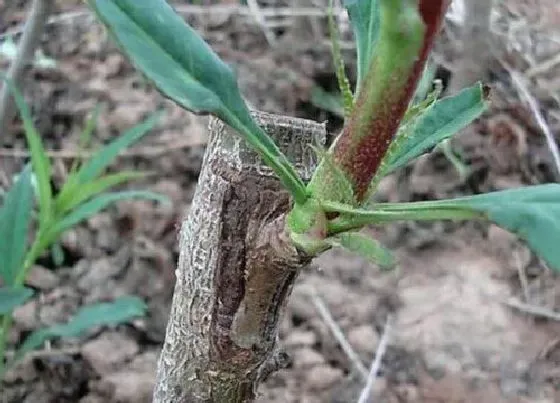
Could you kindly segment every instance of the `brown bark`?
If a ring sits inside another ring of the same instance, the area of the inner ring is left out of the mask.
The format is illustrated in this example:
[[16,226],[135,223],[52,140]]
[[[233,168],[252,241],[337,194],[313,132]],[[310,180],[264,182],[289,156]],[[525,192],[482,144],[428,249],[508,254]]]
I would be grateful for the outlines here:
[[[155,403],[210,402],[245,402],[253,400],[259,380],[277,366],[279,356],[276,345],[278,321],[299,271],[309,263],[310,258],[297,252],[284,231],[285,214],[289,208],[289,196],[270,169],[264,166],[256,154],[230,128],[213,118],[210,127],[210,138],[197,188],[188,217],[183,223],[180,236],[180,252],[175,290],[164,345],[160,359],[154,396]],[[304,180],[309,180],[315,165],[315,157],[309,144],[325,143],[325,126],[309,121],[260,113],[254,115],[298,169]]]

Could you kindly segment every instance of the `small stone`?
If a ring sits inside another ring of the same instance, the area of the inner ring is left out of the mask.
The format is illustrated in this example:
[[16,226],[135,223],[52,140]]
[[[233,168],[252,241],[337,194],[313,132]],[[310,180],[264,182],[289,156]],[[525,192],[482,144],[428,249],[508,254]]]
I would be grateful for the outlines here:
[[33,381],[37,376],[37,372],[34,367],[32,360],[26,357],[16,365],[8,368],[4,375],[3,381],[7,384],[13,384],[17,382],[22,383],[29,383]]
[[316,316],[316,310],[313,305],[309,303],[308,296],[303,292],[298,289],[296,289],[293,296],[289,302],[288,307],[288,313],[292,318],[295,325],[297,325],[296,320],[303,322],[307,321]]
[[500,254],[506,256],[510,255],[514,245],[518,242],[516,236],[505,230],[501,228],[496,225],[490,225],[488,229],[488,240],[492,247],[494,249]]
[[303,348],[296,351],[292,356],[294,368],[299,369],[305,369],[310,368],[314,366],[323,364],[325,361],[324,357],[316,351],[310,348]]
[[117,365],[126,361],[138,353],[139,349],[138,344],[133,340],[117,332],[105,333],[100,337],[85,344],[82,348],[82,354],[86,360],[88,360],[97,373],[102,374],[113,371]]
[[114,400],[120,402],[144,402],[148,403],[152,401],[152,395],[155,382],[155,372],[139,372],[127,370],[110,374],[104,377],[105,380],[112,383],[115,387]]
[[32,267],[26,279],[26,284],[41,290],[46,290],[46,291],[54,289],[59,283],[59,277],[54,273],[50,270],[38,265]]
[[90,292],[94,289],[101,286],[105,288],[109,280],[119,274],[123,268],[123,264],[116,264],[116,259],[112,258],[101,258],[91,262],[90,269],[78,280],[78,286],[81,290],[85,290]]
[[286,347],[307,347],[311,346],[315,344],[317,339],[316,334],[312,331],[307,331],[295,330],[288,335],[284,343]]
[[359,354],[372,354],[376,351],[379,337],[376,331],[369,325],[362,325],[357,327],[352,328],[348,333],[347,337],[350,344]]
[[310,370],[307,374],[306,379],[306,384],[307,388],[315,390],[319,390],[326,389],[332,386],[333,384],[342,379],[343,375],[343,371],[340,369],[322,365],[324,366],[316,366]]
[[37,300],[31,300],[23,305],[19,306],[14,309],[13,315],[15,324],[16,324],[24,330],[34,329],[37,325],[38,314],[37,309]]

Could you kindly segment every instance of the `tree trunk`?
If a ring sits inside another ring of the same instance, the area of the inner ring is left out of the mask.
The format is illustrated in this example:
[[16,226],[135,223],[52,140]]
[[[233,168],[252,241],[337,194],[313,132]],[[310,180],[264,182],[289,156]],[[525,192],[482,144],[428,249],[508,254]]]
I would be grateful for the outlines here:
[[[210,124],[210,137],[197,187],[188,217],[183,223],[180,235],[180,253],[173,300],[163,348],[160,358],[153,402],[160,403],[212,402],[227,403],[246,402],[254,399],[258,381],[277,368],[282,356],[276,349],[277,324],[298,273],[311,259],[295,250],[284,229],[285,214],[290,206],[290,198],[270,169],[264,165],[254,151],[227,126],[213,118]],[[258,121],[295,165],[305,181],[311,177],[316,161],[310,144],[324,144],[325,126],[310,121],[255,112]]]

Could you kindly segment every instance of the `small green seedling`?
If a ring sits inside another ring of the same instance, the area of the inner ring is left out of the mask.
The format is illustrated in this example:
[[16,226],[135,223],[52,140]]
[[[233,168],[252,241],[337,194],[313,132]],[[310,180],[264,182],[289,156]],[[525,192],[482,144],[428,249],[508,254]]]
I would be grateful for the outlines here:
[[[293,198],[293,205],[288,217],[286,230],[297,247],[313,256],[334,246],[347,248],[387,267],[395,265],[390,253],[376,241],[357,232],[368,224],[381,224],[402,220],[460,220],[473,219],[490,221],[518,235],[554,269],[560,269],[560,184],[545,184],[454,199],[408,203],[370,203],[371,198],[383,177],[401,168],[453,136],[483,113],[488,107],[489,89],[480,83],[453,96],[438,99],[438,92],[414,98],[429,56],[449,3],[445,0],[345,0],[344,5],[349,15],[357,46],[357,84],[353,94],[344,75],[344,68],[338,47],[334,51],[346,120],[343,130],[329,150],[321,154],[321,161],[309,183],[305,183],[264,130],[255,123],[240,93],[232,71],[201,38],[164,0],[153,0],[148,3],[134,0],[88,0],[91,6],[136,67],[166,96],[190,111],[215,115],[237,131],[276,173]],[[332,16],[330,22],[331,31],[336,32]]]
[[[7,339],[12,323],[13,310],[33,297],[34,291],[25,286],[25,281],[36,260],[46,251],[56,245],[61,235],[66,231],[118,201],[134,199],[141,199],[167,202],[166,197],[147,191],[108,191],[113,187],[144,176],[143,172],[127,171],[103,175],[104,170],[117,156],[119,152],[138,141],[152,129],[158,116],[156,115],[127,131],[95,153],[92,157],[82,162],[76,160],[72,166],[67,180],[57,194],[53,194],[50,183],[52,173],[51,164],[33,122],[28,108],[18,90],[7,80],[22,117],[25,133],[31,156],[31,164],[25,167],[9,190],[3,196],[0,209],[0,309],[1,322],[0,335],[0,380],[9,365],[15,363],[26,353],[40,346],[49,338],[77,336],[92,326],[116,324],[126,322],[145,313],[146,307],[143,301],[136,297],[129,296],[120,298],[110,303],[100,303],[82,308],[70,322],[37,330],[31,334],[19,348],[10,362],[6,361],[5,352]],[[81,146],[85,145],[93,130],[97,112],[86,125],[81,137]],[[34,214],[34,197],[37,201],[38,211]],[[34,235],[29,245],[29,234],[32,227]]]

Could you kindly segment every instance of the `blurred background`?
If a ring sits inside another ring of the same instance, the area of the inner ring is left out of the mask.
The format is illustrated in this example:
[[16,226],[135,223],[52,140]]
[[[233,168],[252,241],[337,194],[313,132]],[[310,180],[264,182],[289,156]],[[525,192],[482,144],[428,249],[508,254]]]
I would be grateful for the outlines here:
[[[367,371],[382,340],[387,342],[373,394],[376,402],[552,402],[560,400],[560,279],[514,237],[494,226],[471,223],[396,224],[369,230],[396,252],[401,264],[395,273],[381,273],[366,262],[334,249],[320,258],[299,278],[280,329],[281,344],[290,357],[288,367],[273,375],[261,386],[259,402],[355,402],[363,386],[362,372]],[[32,270],[28,283],[39,295],[16,310],[10,342],[16,344],[37,327],[66,321],[81,305],[131,294],[147,300],[148,316],[126,325],[94,329],[81,337],[54,341],[37,350],[7,374],[1,389],[2,402],[150,402],[158,354],[163,341],[178,255],[177,231],[192,198],[205,149],[207,118],[188,113],[163,98],[120,53],[82,1],[55,0],[31,63],[24,69],[20,86],[54,166],[53,188],[59,186],[79,152],[79,135],[96,106],[101,109],[91,144],[97,148],[162,107],[165,114],[149,136],[122,154],[110,170],[148,170],[154,174],[129,186],[163,193],[173,201],[169,207],[145,202],[122,202],[63,234],[61,260],[46,253]],[[491,109],[448,144],[382,181],[379,199],[390,201],[428,200],[558,181],[560,169],[557,146],[560,130],[560,4],[555,0],[453,1],[432,58],[434,77],[444,83],[444,97],[481,79],[492,87]],[[235,71],[243,94],[256,109],[324,122],[334,135],[343,123],[328,33],[326,0],[219,0],[213,1],[169,1]],[[0,119],[0,190],[6,190],[29,157],[21,120],[9,114]],[[32,0],[0,0],[0,71],[5,73],[14,60]],[[347,16],[335,0],[344,57],[351,82],[355,81],[355,49]]]

